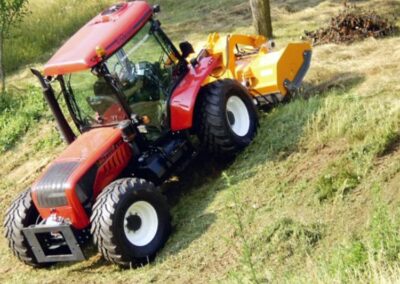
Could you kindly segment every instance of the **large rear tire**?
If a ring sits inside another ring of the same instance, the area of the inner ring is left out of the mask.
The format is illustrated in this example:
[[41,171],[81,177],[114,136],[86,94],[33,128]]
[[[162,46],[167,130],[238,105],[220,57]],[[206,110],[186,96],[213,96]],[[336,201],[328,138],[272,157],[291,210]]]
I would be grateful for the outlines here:
[[255,106],[247,90],[236,80],[225,79],[213,82],[204,87],[201,91],[200,104],[198,105],[197,118],[197,133],[200,140],[206,149],[212,154],[220,156],[233,155],[245,148],[251,143],[257,133],[258,123],[258,118]]
[[17,199],[12,203],[11,207],[7,210],[4,224],[5,232],[5,236],[8,240],[8,244],[14,255],[23,262],[28,265],[34,267],[46,267],[50,265],[49,263],[39,264],[36,259],[22,231],[22,229],[35,224],[40,220],[40,216],[33,203],[30,188],[28,190],[19,195]]
[[116,181],[108,186],[100,195],[95,203],[91,220],[91,230],[94,241],[102,255],[106,260],[127,268],[134,267],[148,263],[153,260],[156,254],[164,245],[168,239],[171,227],[170,216],[166,199],[156,187],[151,183],[141,179],[131,178]]

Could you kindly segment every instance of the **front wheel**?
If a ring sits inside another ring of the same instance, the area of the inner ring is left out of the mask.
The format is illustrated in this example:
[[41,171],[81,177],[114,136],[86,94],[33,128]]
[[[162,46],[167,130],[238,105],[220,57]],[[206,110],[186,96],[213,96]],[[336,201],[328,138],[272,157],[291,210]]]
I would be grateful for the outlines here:
[[5,236],[8,240],[8,244],[14,255],[23,262],[28,265],[37,268],[46,267],[52,264],[48,263],[39,263],[36,258],[26,238],[23,233],[23,229],[40,222],[41,218],[33,203],[30,188],[19,195],[18,197],[7,211],[5,215],[4,227],[5,229]]
[[124,267],[134,267],[145,264],[153,260],[156,254],[164,245],[169,237],[171,225],[170,220],[170,216],[167,203],[165,198],[153,184],[141,179],[129,178],[116,181],[108,186],[101,194],[96,201],[91,219],[91,229],[95,243],[105,259]]
[[249,145],[256,135],[258,126],[258,118],[255,106],[247,90],[238,82],[234,80],[226,79],[214,82],[204,87],[201,92],[200,103],[197,112],[197,133],[200,140],[207,150],[213,154],[218,155],[233,155]]

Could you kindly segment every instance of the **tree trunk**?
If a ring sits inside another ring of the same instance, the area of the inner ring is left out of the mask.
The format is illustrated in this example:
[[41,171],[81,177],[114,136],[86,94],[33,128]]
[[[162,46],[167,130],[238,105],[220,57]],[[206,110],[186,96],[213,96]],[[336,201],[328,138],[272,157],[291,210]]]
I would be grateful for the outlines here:
[[268,0],[250,0],[250,4],[252,12],[253,18],[253,24],[255,28],[257,33],[266,37],[269,39],[273,39],[273,32],[271,16],[270,1]]
[[6,76],[4,64],[4,35],[1,31],[0,34],[0,77],[1,87],[1,91],[0,95],[5,93],[6,89]]

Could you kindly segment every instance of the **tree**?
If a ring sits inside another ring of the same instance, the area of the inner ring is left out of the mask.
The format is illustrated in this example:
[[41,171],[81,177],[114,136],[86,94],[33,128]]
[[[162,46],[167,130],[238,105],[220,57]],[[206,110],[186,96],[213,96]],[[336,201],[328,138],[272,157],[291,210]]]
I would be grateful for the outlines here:
[[6,75],[4,63],[4,43],[5,39],[9,36],[10,28],[12,25],[18,23],[27,12],[27,4],[29,0],[0,0],[0,79],[2,87],[1,92],[4,93],[6,89]]
[[269,39],[273,39],[273,30],[272,25],[271,14],[270,1],[268,0],[250,0],[250,4],[252,12],[253,18],[253,24],[255,28],[257,33],[266,37]]

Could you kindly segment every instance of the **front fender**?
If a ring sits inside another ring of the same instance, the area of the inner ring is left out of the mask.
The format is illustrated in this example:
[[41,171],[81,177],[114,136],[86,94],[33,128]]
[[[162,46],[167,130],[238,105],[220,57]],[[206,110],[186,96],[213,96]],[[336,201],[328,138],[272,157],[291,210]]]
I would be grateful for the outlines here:
[[216,67],[220,65],[219,60],[212,57],[207,57],[202,59],[195,68],[191,67],[188,73],[174,90],[170,100],[170,113],[171,131],[178,131],[192,128],[195,105],[201,86],[207,77],[214,71]]

